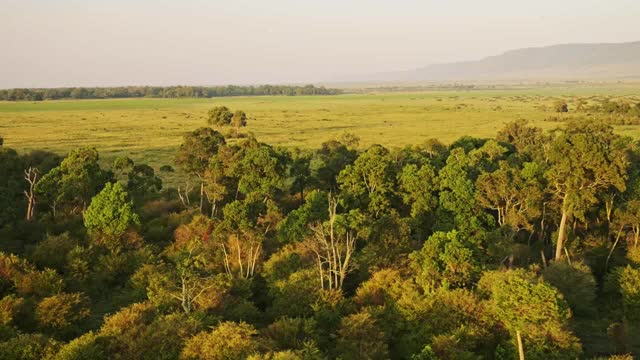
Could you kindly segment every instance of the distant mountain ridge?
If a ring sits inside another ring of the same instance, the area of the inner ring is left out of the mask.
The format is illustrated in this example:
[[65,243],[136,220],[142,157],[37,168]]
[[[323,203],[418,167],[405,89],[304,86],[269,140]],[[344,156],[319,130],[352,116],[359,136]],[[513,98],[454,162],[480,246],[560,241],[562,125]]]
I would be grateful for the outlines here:
[[418,81],[511,80],[581,80],[604,79],[614,80],[631,79],[640,79],[640,41],[625,43],[576,44],[567,44],[533,48],[526,48],[508,51],[500,55],[487,57],[480,60],[442,64],[436,64],[404,72],[381,74],[387,80]]

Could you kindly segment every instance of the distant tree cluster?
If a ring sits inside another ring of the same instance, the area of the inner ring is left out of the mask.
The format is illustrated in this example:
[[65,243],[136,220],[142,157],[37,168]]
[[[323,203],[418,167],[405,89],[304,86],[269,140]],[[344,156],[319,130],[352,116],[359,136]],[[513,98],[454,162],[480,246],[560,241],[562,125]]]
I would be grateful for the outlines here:
[[607,98],[596,102],[590,105],[589,105],[582,101],[577,105],[577,110],[583,112],[591,112],[615,115],[627,115],[636,117],[640,117],[640,102],[636,103],[629,101],[616,101]]
[[291,96],[314,95],[332,95],[339,94],[340,90],[310,85],[302,86],[274,85],[242,86],[229,85],[225,86],[204,87],[200,86],[175,86],[165,87],[143,86],[111,87],[98,87],[86,88],[82,87],[66,88],[23,88],[0,90],[0,101],[34,101],[68,99],[98,99],[121,98],[140,98],[144,97],[159,98],[208,98],[234,96]]
[[[552,110],[560,115],[547,118],[546,121],[563,122],[567,122],[579,120],[584,120],[595,121],[611,125],[640,125],[640,103],[635,103],[629,100],[613,100],[609,98],[599,99],[588,101],[580,97],[571,108],[566,100],[558,100],[554,102]],[[566,113],[570,113],[570,115],[563,115]],[[548,108],[542,107],[546,110]]]
[[[20,153],[0,146],[0,359],[518,359],[566,359],[591,358],[631,359],[640,353],[640,143],[616,134],[610,125],[588,121],[572,122],[549,133],[520,120],[506,125],[493,139],[465,137],[446,145],[434,140],[400,149],[376,145],[360,148],[357,136],[351,134],[323,143],[318,149],[290,149],[271,146],[251,137],[233,142],[209,126],[185,133],[174,164],[183,177],[178,188],[163,188],[161,174],[174,169],[166,165],[158,176],[153,168],[124,157],[106,165],[94,148],[75,149],[62,159],[45,152]],[[227,108],[215,108],[209,117],[227,125],[235,115]]]

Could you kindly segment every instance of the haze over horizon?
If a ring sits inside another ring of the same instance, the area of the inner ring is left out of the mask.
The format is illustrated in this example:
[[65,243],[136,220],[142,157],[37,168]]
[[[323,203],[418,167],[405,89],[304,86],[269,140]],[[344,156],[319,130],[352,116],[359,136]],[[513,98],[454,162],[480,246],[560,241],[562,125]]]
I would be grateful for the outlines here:
[[415,69],[436,63],[473,60],[514,49],[572,43],[620,43],[640,40],[640,27],[636,24],[640,9],[638,0],[614,0],[606,2],[595,0],[538,1],[525,3],[502,0],[475,1],[471,0],[437,1],[402,0],[393,2],[377,0],[328,0],[312,3],[290,0],[263,1],[253,0],[220,1],[188,0],[179,2],[140,0],[116,0],[107,2],[70,0],[0,0],[3,10],[0,14],[0,49],[0,88],[33,87],[147,85],[203,85],[332,82],[354,75]]

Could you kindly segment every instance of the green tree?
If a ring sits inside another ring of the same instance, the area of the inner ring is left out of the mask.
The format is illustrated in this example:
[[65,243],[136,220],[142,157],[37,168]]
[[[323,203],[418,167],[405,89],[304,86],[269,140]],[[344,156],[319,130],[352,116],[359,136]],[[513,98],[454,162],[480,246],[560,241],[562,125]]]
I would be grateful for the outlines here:
[[112,174],[101,169],[99,165],[99,156],[97,150],[93,148],[81,148],[70,152],[60,165],[43,176],[36,186],[35,191],[49,200],[49,204],[52,208],[55,215],[57,207],[63,205],[69,207],[73,211],[84,210],[93,196],[112,178]]
[[99,233],[111,238],[116,238],[122,236],[130,226],[140,224],[139,216],[135,213],[133,203],[129,198],[128,194],[124,189],[120,183],[107,183],[103,190],[93,198],[90,205],[84,215],[84,223],[86,228],[92,233]]
[[291,211],[281,223],[278,229],[277,238],[281,243],[292,243],[301,241],[306,237],[311,234],[310,224],[319,221],[324,221],[328,219],[328,215],[326,203],[327,195],[328,194],[315,190],[308,194],[303,205],[296,209]]
[[375,217],[379,216],[390,211],[393,198],[395,194],[395,174],[392,160],[389,155],[389,151],[380,145],[374,145],[358,157],[353,165],[347,165],[345,169],[341,171],[338,177],[338,182],[343,193],[355,206],[368,211]]
[[185,135],[183,143],[180,146],[176,156],[175,162],[181,170],[190,175],[194,175],[200,180],[200,211],[203,212],[204,208],[205,186],[205,174],[208,168],[211,158],[218,153],[219,149],[227,144],[222,134],[210,128],[200,128]]
[[338,141],[332,140],[322,144],[321,148],[317,151],[311,161],[310,166],[312,173],[319,181],[319,189],[327,191],[338,191],[338,183],[337,179],[340,172],[355,161],[357,157],[357,151]]
[[389,359],[389,353],[384,332],[376,325],[375,320],[365,311],[342,318],[338,334],[336,347],[337,357],[341,358],[358,360],[361,359]]
[[612,126],[590,122],[583,122],[577,123],[571,122],[561,134],[554,139],[548,152],[550,166],[546,174],[551,190],[557,199],[561,201],[561,210],[562,216],[559,224],[555,255],[555,259],[559,260],[563,254],[566,235],[566,224],[569,217],[584,219],[585,213],[588,207],[597,203],[599,192],[610,189],[625,190],[628,164],[627,147],[625,141],[614,134]]
[[631,266],[626,266],[625,268],[620,270],[619,273],[618,283],[619,283],[625,317],[635,323],[640,323],[640,270]]
[[409,255],[412,267],[414,269],[417,283],[421,285],[425,291],[429,292],[434,290],[441,286],[450,287],[467,287],[477,278],[480,273],[480,266],[475,258],[473,247],[469,244],[465,244],[461,238],[461,235],[455,230],[447,233],[439,232],[434,233],[424,244],[422,249]]
[[[500,161],[499,169],[493,172],[481,174],[476,181],[476,197],[479,204],[483,207],[496,211],[498,216],[498,222],[499,226],[510,225],[515,231],[524,229],[533,231],[533,221],[542,215],[543,185],[535,176],[528,176],[526,169],[520,169],[510,165],[505,161]],[[531,162],[526,165],[533,165]]]
[[525,358],[530,359],[571,359],[579,357],[581,353],[581,346],[579,341],[570,330],[568,321],[571,315],[568,305],[559,292],[551,286],[539,280],[534,274],[521,270],[485,272],[478,285],[481,292],[489,298],[490,304],[497,318],[511,334],[512,340],[510,351],[514,358],[517,352],[516,333],[521,332],[524,344]]
[[437,205],[437,198],[435,194],[437,187],[437,178],[435,168],[428,163],[419,167],[414,164],[409,164],[404,167],[399,175],[399,185],[404,203],[410,206],[411,210],[411,216],[415,218],[426,215],[434,210]]

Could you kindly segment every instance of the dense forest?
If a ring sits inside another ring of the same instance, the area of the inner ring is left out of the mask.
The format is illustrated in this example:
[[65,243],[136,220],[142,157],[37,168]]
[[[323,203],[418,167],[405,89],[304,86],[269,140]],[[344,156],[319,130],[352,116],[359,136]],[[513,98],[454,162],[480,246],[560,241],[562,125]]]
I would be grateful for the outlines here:
[[[216,128],[202,127],[186,134],[173,163],[158,169],[120,157],[107,166],[94,148],[77,148],[63,158],[44,151],[25,153],[0,146],[0,358],[9,359],[516,359],[521,349],[525,359],[627,358],[640,353],[640,143],[615,134],[610,125],[585,120],[568,122],[564,128],[545,132],[522,121],[507,124],[494,139],[464,137],[447,146],[434,139],[420,145],[396,149],[375,145],[363,149],[354,133],[326,142],[317,150],[275,148],[252,137],[226,139]],[[163,189],[162,174],[174,169],[185,176],[180,187]]]
[[236,86],[235,85],[206,87],[200,86],[173,86],[167,87],[145,86],[110,87],[83,87],[61,88],[24,88],[0,90],[0,100],[11,101],[34,101],[68,99],[97,99],[120,98],[139,98],[143,97],[162,98],[206,98],[236,96],[263,96],[267,95],[284,96],[317,95],[333,95],[341,93],[336,89],[328,89],[324,87],[318,87],[311,85],[300,86],[282,85]]

